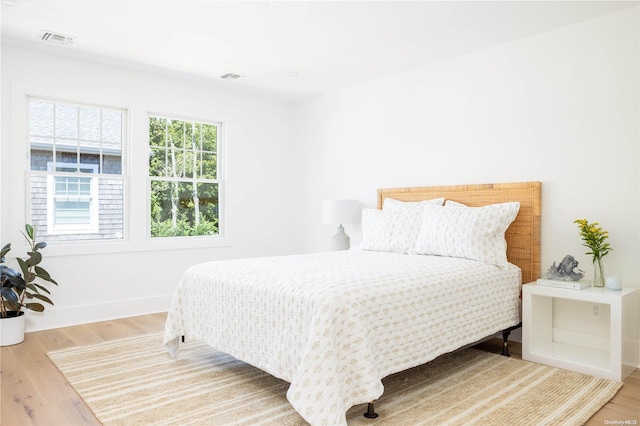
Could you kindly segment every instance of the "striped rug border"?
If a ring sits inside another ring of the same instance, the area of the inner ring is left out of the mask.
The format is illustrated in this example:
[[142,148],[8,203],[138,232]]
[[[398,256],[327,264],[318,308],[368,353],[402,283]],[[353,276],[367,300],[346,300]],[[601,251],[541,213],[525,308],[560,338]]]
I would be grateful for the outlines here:
[[[287,383],[199,342],[181,343],[178,359],[172,358],[162,344],[163,334],[156,333],[47,352],[47,356],[104,425],[188,425],[192,424],[221,425],[306,425],[286,400]],[[384,378],[385,392],[375,405],[380,417],[373,421],[362,417],[363,406],[352,407],[346,414],[350,426],[484,424],[543,425],[582,425],[616,394],[623,384],[551,367],[472,349],[441,356],[430,363]]]

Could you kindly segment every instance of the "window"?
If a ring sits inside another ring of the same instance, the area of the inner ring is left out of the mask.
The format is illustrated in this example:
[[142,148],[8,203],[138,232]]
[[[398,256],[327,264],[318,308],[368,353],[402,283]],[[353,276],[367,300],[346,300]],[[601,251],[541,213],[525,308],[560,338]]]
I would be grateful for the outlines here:
[[155,238],[161,237],[208,236],[220,235],[220,191],[218,151],[221,123],[206,123],[155,116],[149,116],[149,137],[150,215],[150,237]]
[[97,203],[92,203],[92,194],[97,191],[93,188],[94,180],[90,178],[85,178],[65,176],[49,176],[48,188],[54,188],[49,193],[52,198],[47,204],[54,207],[48,210],[49,217],[48,218],[48,223],[53,223],[55,228],[69,230],[78,229],[82,230],[89,229],[96,233],[95,225],[98,223],[95,219],[97,212]]
[[123,147],[125,139],[125,111],[96,106],[67,103],[35,98],[29,98],[30,187],[31,191],[31,222],[38,227],[38,234],[50,240],[111,240],[124,238],[124,196]]

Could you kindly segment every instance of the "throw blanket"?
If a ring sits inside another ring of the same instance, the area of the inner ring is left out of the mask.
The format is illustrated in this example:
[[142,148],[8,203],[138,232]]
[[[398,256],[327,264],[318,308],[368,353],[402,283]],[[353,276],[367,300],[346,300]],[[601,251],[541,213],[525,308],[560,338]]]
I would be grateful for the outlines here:
[[312,425],[346,425],[345,412],[353,405],[374,400],[384,393],[381,379],[390,374],[423,364],[438,356],[517,324],[519,320],[520,269],[510,264],[504,269],[480,262],[454,258],[352,250],[346,251],[293,256],[217,261],[196,265],[185,272],[175,293],[165,328],[165,343],[176,357],[180,336],[203,341],[216,348],[291,383],[287,396],[293,407]]

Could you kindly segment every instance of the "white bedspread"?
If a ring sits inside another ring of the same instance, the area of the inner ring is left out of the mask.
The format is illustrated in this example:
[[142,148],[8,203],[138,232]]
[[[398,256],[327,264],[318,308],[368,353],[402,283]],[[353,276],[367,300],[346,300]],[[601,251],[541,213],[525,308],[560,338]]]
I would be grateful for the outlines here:
[[291,383],[287,396],[293,407],[312,425],[346,425],[345,413],[353,405],[375,400],[383,394],[381,379],[389,375],[427,362],[438,356],[517,324],[519,319],[520,270],[511,264],[505,269],[475,261],[433,256],[407,255],[354,250],[306,255],[219,261],[196,265],[185,272],[175,293],[165,328],[165,343],[173,355],[177,357],[179,337],[204,341],[216,349],[229,354]]

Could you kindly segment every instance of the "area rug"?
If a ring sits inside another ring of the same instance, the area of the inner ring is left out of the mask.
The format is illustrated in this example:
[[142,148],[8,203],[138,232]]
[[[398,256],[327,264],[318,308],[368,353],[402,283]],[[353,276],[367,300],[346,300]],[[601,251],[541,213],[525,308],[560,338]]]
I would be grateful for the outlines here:
[[[286,399],[287,383],[199,342],[181,344],[178,360],[172,358],[162,344],[162,335],[155,334],[50,352],[48,356],[101,422],[106,425],[306,425],[305,421],[295,412]],[[353,407],[347,413],[348,424],[361,426],[398,425],[562,425],[579,425],[585,422],[617,393],[623,384],[472,349],[467,349],[443,356],[427,364],[390,376],[384,380],[385,393],[376,403],[377,419],[372,420],[362,417],[366,404]]]

